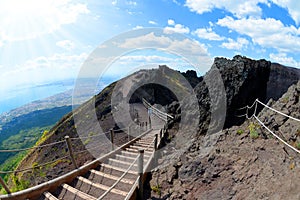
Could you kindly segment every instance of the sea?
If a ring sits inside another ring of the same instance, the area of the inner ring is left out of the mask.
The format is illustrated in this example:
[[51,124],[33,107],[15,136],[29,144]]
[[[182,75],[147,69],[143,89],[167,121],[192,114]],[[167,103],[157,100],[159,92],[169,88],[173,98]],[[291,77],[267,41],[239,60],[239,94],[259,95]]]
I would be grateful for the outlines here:
[[63,82],[56,82],[54,83],[35,86],[26,86],[14,89],[1,95],[0,102],[0,114],[22,106],[33,101],[40,100],[54,95],[68,90],[72,89],[74,85],[74,82],[70,81],[66,82],[65,81]]
[[[24,86],[16,88],[10,91],[3,94],[0,93],[0,115],[5,112],[8,112],[13,109],[17,108],[34,101],[39,100],[64,92],[71,89],[72,90],[74,89],[75,81],[74,79],[65,80],[54,82],[48,84],[44,84],[32,86]],[[87,88],[90,87],[94,88],[95,80],[97,84],[95,91],[95,95],[99,92],[106,86],[110,83],[117,80],[117,78],[106,77],[99,80],[94,78],[80,79],[80,84]]]

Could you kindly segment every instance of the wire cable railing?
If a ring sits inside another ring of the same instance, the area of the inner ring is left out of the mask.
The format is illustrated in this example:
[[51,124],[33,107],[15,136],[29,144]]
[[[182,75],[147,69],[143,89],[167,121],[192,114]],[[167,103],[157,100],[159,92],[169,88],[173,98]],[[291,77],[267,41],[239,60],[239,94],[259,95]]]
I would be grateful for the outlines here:
[[[106,143],[102,145],[98,145],[90,147],[86,149],[74,151],[79,146],[75,144],[77,140],[81,140],[81,141],[95,138],[106,135],[112,143],[111,147],[113,148],[106,154],[108,155],[115,150],[113,146],[116,145],[120,145],[128,143],[136,138],[140,137],[151,130],[150,123],[148,127],[146,122],[144,127],[142,124],[131,125],[131,127],[127,127],[116,129],[112,129],[106,132],[98,134],[94,134],[80,137],[73,137],[65,136],[65,140],[62,140],[46,144],[37,145],[32,147],[27,148],[13,149],[4,149],[0,150],[0,153],[6,153],[26,151],[31,150],[44,148],[53,146],[61,144],[66,144],[67,150],[69,150],[64,152],[70,155],[62,155],[54,160],[22,169],[18,169],[19,167],[15,170],[5,171],[0,171],[0,175],[1,174],[17,173],[37,169],[42,169],[42,167],[56,163],[60,161],[66,161],[66,159],[74,165],[75,169],[79,168],[76,163],[75,156],[77,157],[78,155],[83,153],[88,152],[96,148],[100,150],[102,146],[110,146]],[[137,157],[131,165],[115,184],[113,185],[112,190],[128,172],[132,166],[133,166],[137,159]],[[0,185],[1,183],[9,195],[10,191],[0,176]],[[119,135],[115,139],[116,141],[114,145],[115,131]],[[158,110],[157,114],[163,116],[162,112]],[[151,142],[145,150],[149,149],[153,141]],[[164,113],[164,116],[168,116],[168,114]],[[120,136],[119,133],[125,134]],[[95,142],[95,139],[90,141]],[[109,148],[105,148],[106,151]]]
[[59,142],[55,142],[43,145],[36,146],[27,148],[17,149],[4,149],[0,150],[0,153],[17,152],[18,152],[30,150],[41,148],[47,147],[55,145],[66,142],[64,141],[57,141]]
[[140,156],[139,154],[126,170],[116,182],[104,193],[96,200],[101,200],[109,193],[110,193],[111,190],[115,188],[118,183],[127,175],[130,170],[135,164],[138,160]]
[[40,168],[54,163],[61,160],[69,158],[69,156],[63,156],[65,157],[61,157],[51,161],[38,165],[31,167],[26,168],[18,170],[10,171],[0,171],[0,174],[18,173],[21,172],[33,170],[37,168]]
[[148,110],[148,113],[150,108],[152,110],[149,112],[153,112],[153,114],[154,114],[158,117],[167,122],[168,120],[168,118],[173,119],[173,116],[170,115],[161,111],[153,106],[146,100],[143,97],[142,101],[144,105]]
[[[257,113],[257,108],[258,104],[260,104],[264,107],[269,109],[281,115],[293,120],[300,122],[300,120],[296,118],[286,114],[271,107],[263,103],[257,99],[256,99],[252,105],[250,106],[246,106],[239,109],[240,110],[246,109],[246,113],[242,115],[237,116],[237,117],[241,117],[246,116],[247,119],[253,119],[253,118],[260,124],[269,132],[276,138],[288,147],[298,153],[300,153],[300,150],[299,150],[291,145],[276,134],[261,121],[258,117],[256,113]],[[254,110],[252,115],[250,117],[249,114],[249,110],[253,109],[254,106]]]

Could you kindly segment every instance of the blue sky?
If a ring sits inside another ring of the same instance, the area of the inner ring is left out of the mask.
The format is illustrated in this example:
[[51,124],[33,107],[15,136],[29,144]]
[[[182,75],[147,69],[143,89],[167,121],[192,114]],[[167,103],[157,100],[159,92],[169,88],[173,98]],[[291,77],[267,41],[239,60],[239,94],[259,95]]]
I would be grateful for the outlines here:
[[[112,1],[102,0],[90,0],[86,1],[74,0],[54,0],[50,1],[32,0],[23,1],[13,0],[8,1],[0,0],[0,93],[3,97],[6,92],[22,85],[36,85],[64,79],[76,78],[83,63],[96,48],[104,42],[124,32],[149,27],[160,28],[166,32],[171,31],[183,34],[197,43],[208,56],[212,59],[217,56],[232,58],[235,54],[239,54],[256,59],[262,58],[290,66],[300,68],[300,5],[297,0],[245,0],[241,1],[225,0],[116,0]],[[128,61],[127,65],[134,63],[146,63],[150,58],[172,66],[177,57],[166,53],[160,53],[153,51],[147,51],[139,54],[134,52],[124,56],[116,62],[119,66],[121,61]],[[125,74],[119,69],[108,73],[117,77]],[[182,60],[177,62],[183,64]]]

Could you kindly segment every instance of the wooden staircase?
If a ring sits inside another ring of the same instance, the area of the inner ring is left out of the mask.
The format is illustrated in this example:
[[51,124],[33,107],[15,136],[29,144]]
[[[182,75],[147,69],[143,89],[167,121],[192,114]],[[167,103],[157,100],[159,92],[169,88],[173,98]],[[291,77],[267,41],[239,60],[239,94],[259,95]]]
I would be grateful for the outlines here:
[[[153,145],[154,135],[159,133],[156,129],[156,131],[153,130],[145,136],[112,156],[107,158],[104,162],[99,164],[96,168],[91,169],[87,172],[77,177],[70,182],[61,184],[54,190],[45,192],[38,198],[41,200],[55,200],[59,199],[68,200],[96,200],[108,190],[123,175],[136,159],[139,156],[138,149],[145,149],[144,156],[144,168],[149,160],[153,158],[152,155],[154,147]],[[129,194],[135,190],[136,182],[138,178],[137,163],[136,161],[126,174],[115,186],[103,199],[111,200],[126,199],[132,198]]]
[[[156,158],[156,154],[155,151],[159,145],[163,135],[160,129],[151,129],[146,131],[132,140],[118,148],[99,158],[66,174],[54,179],[36,186],[15,193],[4,195],[0,195],[0,200],[20,200],[25,199],[36,200],[55,200],[59,199],[68,200],[96,200],[105,199],[109,200],[128,199],[137,199],[137,189],[139,184],[144,181],[145,175],[144,171],[148,172]],[[147,114],[143,105],[135,105],[141,114],[138,116],[145,118]],[[163,127],[164,122],[154,117],[150,118],[157,127]],[[143,169],[141,174],[141,168],[139,164],[143,159]],[[140,150],[144,152],[141,154]]]

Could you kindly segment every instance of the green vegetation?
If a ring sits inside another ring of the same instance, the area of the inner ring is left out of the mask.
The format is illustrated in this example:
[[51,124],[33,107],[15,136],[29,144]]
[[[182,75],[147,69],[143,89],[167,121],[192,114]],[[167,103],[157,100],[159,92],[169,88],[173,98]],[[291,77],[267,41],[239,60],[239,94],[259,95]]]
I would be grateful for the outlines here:
[[[32,147],[38,145],[42,143],[50,136],[49,131],[56,122],[61,119],[64,115],[68,113],[72,110],[72,106],[64,106],[50,109],[39,110],[16,117],[12,119],[8,122],[2,125],[2,130],[0,130],[0,149],[22,149]],[[16,169],[18,165],[27,154],[30,150],[25,151],[13,152],[6,153],[8,152],[0,152],[0,171],[12,171]],[[12,173],[8,174],[0,174],[6,183],[11,179],[11,191],[16,191],[24,189],[29,186],[29,181],[19,180],[17,176]],[[36,174],[42,177],[47,176],[44,172],[38,168],[34,170],[38,173]],[[0,185],[1,192],[5,194],[5,192]],[[34,163],[33,165],[38,165],[38,163]]]
[[249,126],[248,126],[250,133],[250,138],[255,139],[257,139],[259,136],[258,131],[259,125],[255,123],[251,122]]
[[296,134],[296,136],[300,136],[300,129],[297,129]]
[[[64,115],[72,110],[72,106],[65,106],[49,109],[39,110],[14,118],[9,122],[2,125],[2,129],[0,132],[0,149],[19,149],[31,147],[39,144],[43,142],[48,138],[48,134],[51,127]],[[14,158],[7,163],[5,162],[10,158],[16,156],[18,153],[0,153],[0,171],[3,167],[13,169],[14,164],[13,164],[16,160],[20,160],[20,155],[18,155],[18,159]]]
[[240,135],[241,135],[245,132],[241,129],[239,129],[238,131],[237,129],[237,134]]
[[300,149],[300,142],[296,143],[296,147],[299,151]]
[[159,195],[161,195],[161,189],[160,185],[155,185],[157,186],[151,186],[151,190]]

